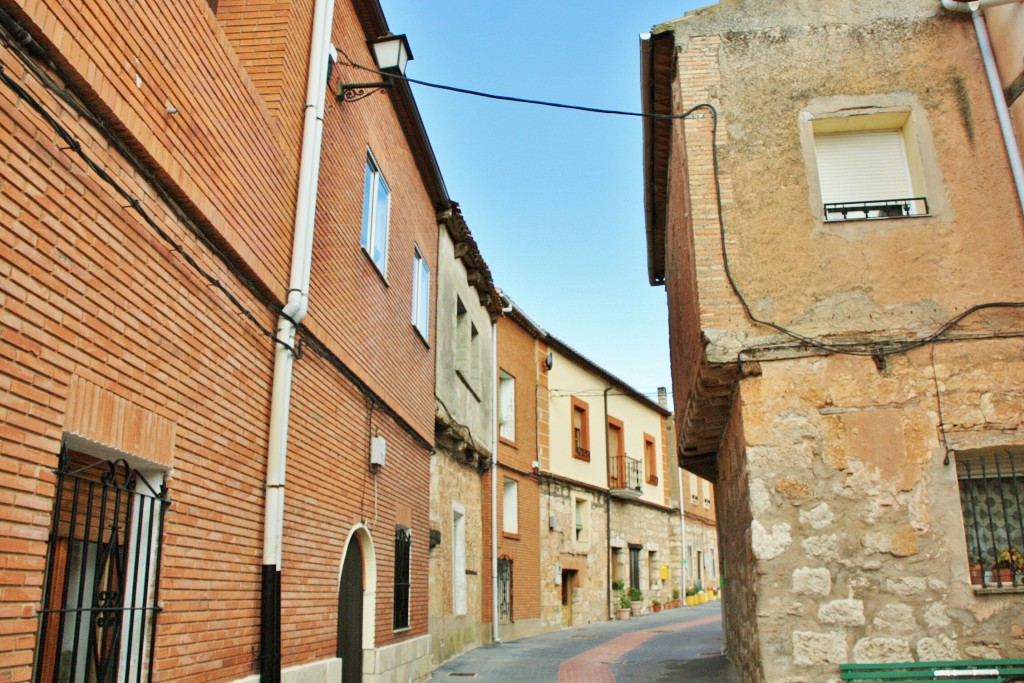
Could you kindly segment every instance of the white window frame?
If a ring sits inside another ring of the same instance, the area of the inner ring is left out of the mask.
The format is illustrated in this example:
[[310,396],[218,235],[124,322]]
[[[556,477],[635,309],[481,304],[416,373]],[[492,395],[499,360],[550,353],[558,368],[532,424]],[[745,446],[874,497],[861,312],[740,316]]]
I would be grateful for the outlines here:
[[364,194],[361,239],[361,246],[383,277],[387,276],[387,264],[391,190],[372,153],[368,151],[364,172]]
[[430,269],[418,247],[414,246],[413,269],[412,310],[411,322],[425,342],[429,340],[430,280]]
[[516,436],[515,413],[516,409],[515,394],[515,377],[503,370],[499,370],[499,436],[514,443]]
[[505,477],[503,481],[503,504],[502,529],[504,533],[513,534],[519,534],[518,521],[518,481],[509,477]]

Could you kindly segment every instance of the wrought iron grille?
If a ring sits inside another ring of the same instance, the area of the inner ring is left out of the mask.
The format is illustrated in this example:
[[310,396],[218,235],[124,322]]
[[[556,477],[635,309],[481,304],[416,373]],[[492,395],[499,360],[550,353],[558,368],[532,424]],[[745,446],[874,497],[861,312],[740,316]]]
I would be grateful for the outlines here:
[[972,583],[981,588],[1003,588],[1024,586],[1024,456],[1008,451],[990,453],[957,455],[957,466],[962,510],[965,527]]
[[620,456],[612,456],[610,460],[609,489],[632,489],[640,492],[642,483],[643,463],[638,459],[624,455]]
[[394,598],[394,614],[393,623],[394,629],[409,628],[410,569],[411,549],[411,531],[403,527],[396,528],[395,547]]
[[908,217],[925,216],[929,215],[929,209],[926,197],[905,198],[863,201],[825,203],[823,207],[826,221],[871,220]]
[[498,570],[499,622],[505,624],[512,622],[513,606],[513,593],[512,589],[513,575],[512,571],[513,561],[507,558],[502,558],[498,560]]
[[99,460],[65,449],[60,454],[52,525],[49,541],[37,663],[36,680],[58,683],[142,681],[150,678],[152,645],[157,615],[160,555],[164,513],[170,502],[164,484],[157,490],[124,460]]

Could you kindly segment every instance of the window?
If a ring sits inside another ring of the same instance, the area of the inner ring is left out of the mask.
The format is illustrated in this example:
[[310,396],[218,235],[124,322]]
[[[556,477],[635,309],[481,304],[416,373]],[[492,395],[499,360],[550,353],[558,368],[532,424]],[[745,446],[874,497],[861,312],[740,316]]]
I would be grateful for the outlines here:
[[148,476],[130,467],[125,460],[101,460],[63,448],[59,460],[51,535],[47,553],[46,579],[35,680],[107,682],[144,679],[150,635],[159,610],[154,600],[158,587],[157,560],[162,539],[163,513],[169,503],[160,473]]
[[709,509],[711,508],[711,483],[704,479],[701,479],[701,486],[704,508]]
[[414,247],[413,275],[412,314],[411,322],[425,341],[429,339],[429,309],[430,287],[430,270],[419,249]]
[[648,588],[651,590],[657,590],[660,586],[660,581],[658,568],[657,555],[656,551],[648,551]]
[[515,442],[515,378],[502,370],[499,374],[499,436],[509,441]]
[[589,519],[589,501],[582,498],[574,498],[575,541],[582,544],[589,544],[589,539],[588,525]]
[[452,569],[452,580],[453,614],[458,615],[464,615],[467,611],[466,543],[466,531],[465,510],[461,506],[453,505],[453,521],[452,530],[453,546]]
[[825,221],[865,220],[929,215],[928,199],[925,195],[920,159],[915,147],[909,111],[891,111],[877,113],[823,118],[812,121],[814,151]]
[[629,544],[629,583],[630,587],[640,589],[641,575],[641,563],[640,554],[643,546],[636,544]]
[[518,534],[518,482],[514,479],[506,477],[504,480],[503,491],[503,509],[502,528],[503,532],[511,534]]
[[584,402],[574,397],[572,399],[572,421],[573,457],[588,461],[590,460],[589,439],[589,428],[588,405]]
[[656,442],[653,436],[644,433],[644,462],[646,470],[647,483],[654,485],[658,484],[656,448]]
[[513,622],[513,560],[507,557],[501,557],[498,561],[498,603],[499,623],[507,624]]
[[410,582],[411,547],[411,529],[399,525],[396,529],[395,543],[394,576],[393,626],[395,630],[409,628]]
[[972,584],[977,588],[999,588],[1024,586],[1024,454],[1012,451],[976,451],[956,454],[957,472]]
[[481,354],[479,334],[477,328],[470,318],[468,311],[461,298],[457,296],[456,307],[456,341],[455,345],[456,357],[456,374],[473,393],[479,401],[481,376]]
[[694,473],[688,473],[688,487],[690,495],[690,503],[693,505],[699,505],[698,478]]
[[381,274],[386,276],[389,216],[390,206],[390,190],[372,155],[368,154],[366,162],[364,178],[364,193],[361,244]]

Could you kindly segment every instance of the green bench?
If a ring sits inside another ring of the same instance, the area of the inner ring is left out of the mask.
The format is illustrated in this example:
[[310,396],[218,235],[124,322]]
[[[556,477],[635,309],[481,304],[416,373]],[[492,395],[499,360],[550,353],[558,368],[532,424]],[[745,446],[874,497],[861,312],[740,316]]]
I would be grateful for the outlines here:
[[841,681],[909,683],[941,681],[969,681],[973,683],[1024,683],[1024,659],[1003,659],[999,660],[974,660],[865,664],[840,664]]

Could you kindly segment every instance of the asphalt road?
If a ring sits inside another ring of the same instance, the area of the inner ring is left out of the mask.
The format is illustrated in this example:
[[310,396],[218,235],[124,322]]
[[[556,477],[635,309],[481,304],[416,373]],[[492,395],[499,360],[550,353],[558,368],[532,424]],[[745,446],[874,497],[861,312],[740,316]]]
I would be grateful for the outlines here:
[[477,683],[530,683],[534,682],[589,683],[637,682],[648,683],[739,683],[739,679],[721,652],[722,642],[720,603],[713,602],[703,605],[673,609],[620,621],[608,621],[478,648],[451,660],[435,670],[430,680],[434,682],[473,681]]

